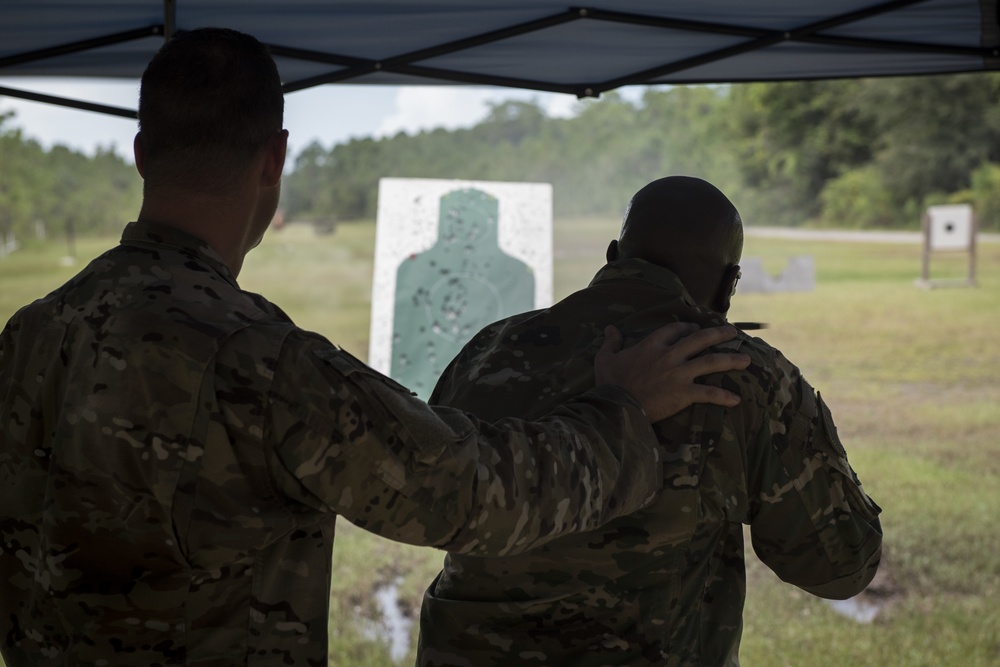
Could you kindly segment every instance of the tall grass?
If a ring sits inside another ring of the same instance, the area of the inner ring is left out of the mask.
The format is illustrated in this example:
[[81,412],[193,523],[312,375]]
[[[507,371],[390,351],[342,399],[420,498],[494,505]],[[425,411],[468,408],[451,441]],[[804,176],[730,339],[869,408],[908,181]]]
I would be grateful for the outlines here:
[[[873,665],[889,667],[943,666],[986,667],[1000,662],[1000,451],[1000,243],[982,243],[979,249],[979,288],[923,290],[913,286],[920,270],[920,247],[912,244],[797,241],[748,237],[744,255],[761,257],[769,270],[778,271],[790,255],[813,255],[817,270],[817,288],[811,293],[737,295],[730,319],[768,322],[761,336],[795,361],[830,404],[853,464],[868,491],[882,507],[885,536],[884,591],[890,601],[872,624],[861,624],[839,614],[822,601],[782,583],[749,554],[746,620],[741,656],[744,667]],[[332,236],[315,236],[310,228],[294,225],[270,233],[245,264],[240,284],[277,302],[302,326],[319,331],[361,358],[366,358],[374,225],[342,224]],[[441,553],[387,542],[341,522],[335,551],[331,603],[331,665],[386,666],[394,664],[378,633],[379,613],[372,590],[398,580],[404,610],[416,615],[422,591],[440,565]],[[30,246],[0,261],[0,321],[18,306],[58,285],[115,239],[79,241],[80,264],[61,266],[61,246]],[[555,232],[555,298],[584,286],[602,264],[606,242],[617,233],[617,221],[606,219],[557,220]],[[965,269],[958,257],[942,257],[931,264],[935,275],[962,276]],[[412,663],[412,653],[398,664]]]

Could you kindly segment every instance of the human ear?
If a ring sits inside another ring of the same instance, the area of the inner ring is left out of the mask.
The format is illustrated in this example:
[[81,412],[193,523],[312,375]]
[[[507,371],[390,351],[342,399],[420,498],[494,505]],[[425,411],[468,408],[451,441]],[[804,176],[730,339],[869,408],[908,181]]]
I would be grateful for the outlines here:
[[137,171],[142,178],[145,178],[145,152],[141,137],[141,133],[137,133],[134,138],[133,145],[133,149],[135,165]]
[[741,270],[739,265],[728,265],[723,273],[723,277],[714,300],[715,305],[714,310],[723,315],[727,313],[731,305],[731,300],[736,292],[738,282],[741,276]]
[[606,252],[606,259],[608,263],[612,262],[617,261],[619,253],[618,242],[617,240],[612,240],[609,245]]
[[280,182],[287,151],[288,130],[282,130],[273,135],[266,145],[264,159],[264,167],[262,173],[262,184],[266,187],[274,187]]

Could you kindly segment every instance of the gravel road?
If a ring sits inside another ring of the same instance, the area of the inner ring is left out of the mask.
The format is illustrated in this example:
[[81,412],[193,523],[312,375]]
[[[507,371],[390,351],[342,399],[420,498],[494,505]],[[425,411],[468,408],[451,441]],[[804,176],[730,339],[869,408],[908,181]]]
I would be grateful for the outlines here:
[[[793,228],[745,226],[744,231],[747,236],[812,240],[826,240],[848,242],[862,242],[907,243],[918,244],[922,243],[922,232],[906,231],[833,230],[822,230]],[[977,239],[978,243],[1000,243],[1000,234],[994,233],[979,233]]]

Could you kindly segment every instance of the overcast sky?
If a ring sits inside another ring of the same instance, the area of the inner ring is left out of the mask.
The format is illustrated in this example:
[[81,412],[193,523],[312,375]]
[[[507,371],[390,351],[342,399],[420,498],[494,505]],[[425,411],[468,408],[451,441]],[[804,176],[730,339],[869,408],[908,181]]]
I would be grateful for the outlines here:
[[[488,103],[509,99],[536,100],[552,116],[570,116],[578,103],[574,96],[507,89],[451,86],[400,87],[350,85],[328,85],[286,95],[285,127],[290,131],[290,148],[293,155],[313,141],[318,141],[326,147],[357,137],[392,135],[400,131],[412,132],[440,127],[451,129],[471,126],[483,119],[488,111]],[[10,123],[47,147],[59,143],[90,154],[98,147],[113,146],[119,154],[131,161],[131,147],[136,128],[135,121],[91,112],[70,109],[8,97],[0,97],[0,113],[13,110],[17,117]],[[138,81],[86,79],[48,79],[0,76],[0,86],[49,94],[134,109],[136,105]]]

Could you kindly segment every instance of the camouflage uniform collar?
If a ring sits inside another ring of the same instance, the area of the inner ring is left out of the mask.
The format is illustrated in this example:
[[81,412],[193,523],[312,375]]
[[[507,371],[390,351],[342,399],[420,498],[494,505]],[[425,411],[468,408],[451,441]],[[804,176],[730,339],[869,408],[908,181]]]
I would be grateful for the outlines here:
[[678,276],[668,269],[641,259],[633,258],[608,263],[600,269],[590,283],[592,287],[600,284],[620,281],[637,282],[644,282],[676,294],[689,306],[697,306]]
[[234,286],[238,288],[238,284],[222,258],[207,242],[171,226],[160,223],[144,221],[135,221],[128,223],[122,234],[121,245],[143,245],[170,248],[196,259],[208,265]]

